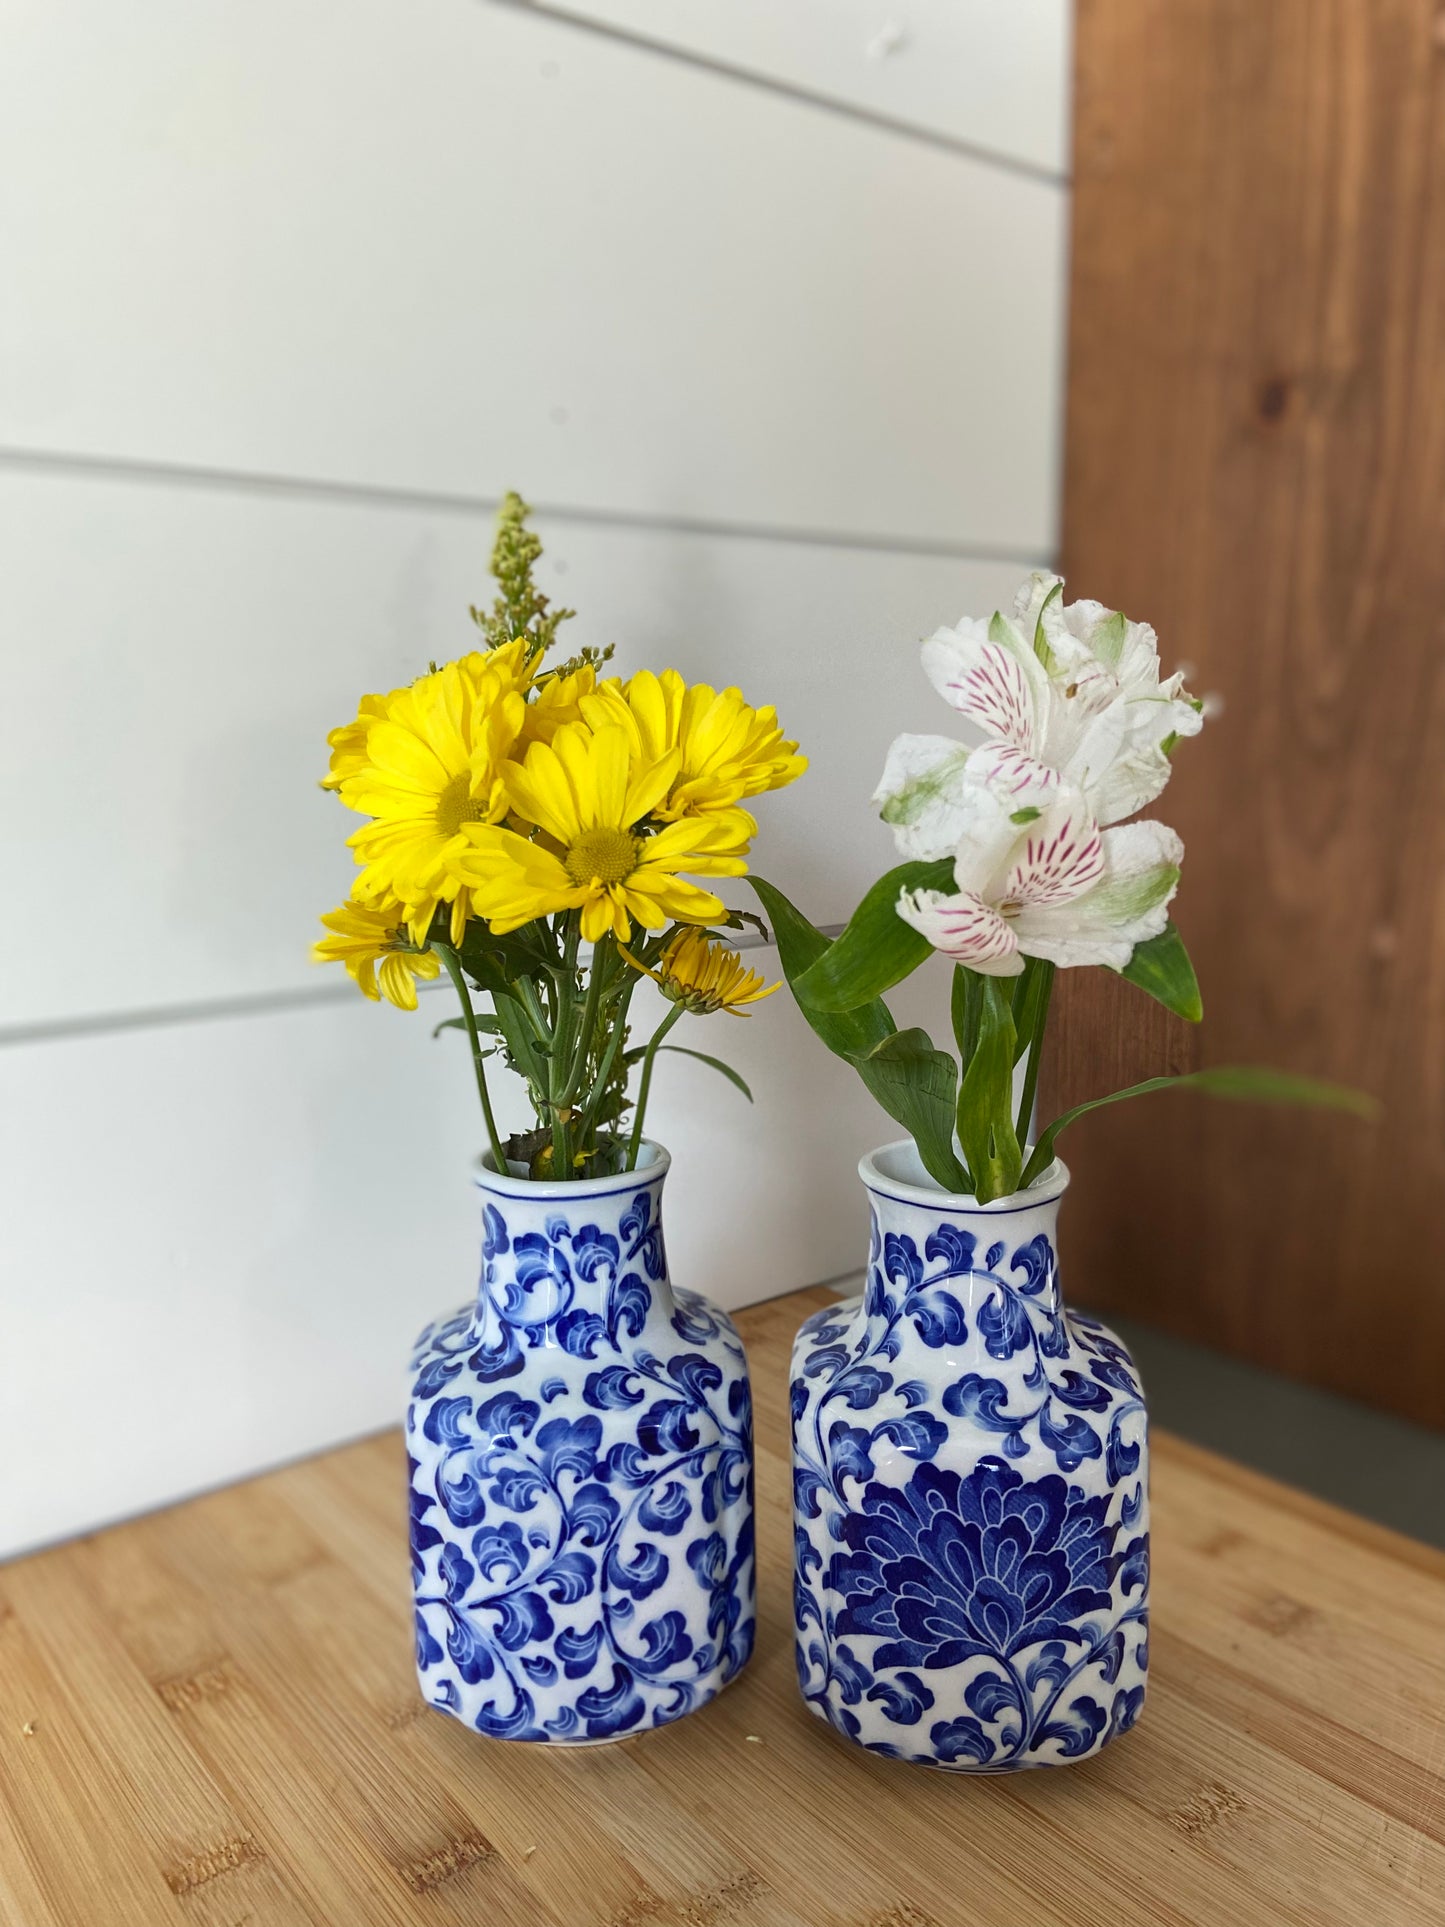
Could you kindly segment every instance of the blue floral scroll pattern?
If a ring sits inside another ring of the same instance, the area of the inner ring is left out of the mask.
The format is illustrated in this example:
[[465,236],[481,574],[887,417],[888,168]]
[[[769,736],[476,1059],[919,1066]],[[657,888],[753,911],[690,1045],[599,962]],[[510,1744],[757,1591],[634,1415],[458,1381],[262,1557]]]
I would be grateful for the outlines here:
[[417,1345],[409,1425],[417,1664],[425,1697],[495,1738],[572,1741],[609,1739],[681,1716],[707,1700],[747,1662],[754,1634],[751,1407],[744,1355],[730,1320],[696,1293],[669,1290],[655,1195],[645,1188],[619,1199],[607,1224],[552,1209],[534,1229],[538,1206],[485,1203],[482,1286],[477,1309],[430,1326]]
[[1142,1705],[1147,1655],[1148,1542],[1143,1398],[1128,1353],[1102,1325],[1061,1309],[1052,1241],[1041,1233],[1011,1248],[942,1221],[923,1240],[880,1228],[875,1214],[864,1298],[814,1315],[799,1334],[793,1383],[796,1625],[799,1680],[811,1707],[850,1737],[884,1754],[978,1772],[1082,1758],[1134,1723]]

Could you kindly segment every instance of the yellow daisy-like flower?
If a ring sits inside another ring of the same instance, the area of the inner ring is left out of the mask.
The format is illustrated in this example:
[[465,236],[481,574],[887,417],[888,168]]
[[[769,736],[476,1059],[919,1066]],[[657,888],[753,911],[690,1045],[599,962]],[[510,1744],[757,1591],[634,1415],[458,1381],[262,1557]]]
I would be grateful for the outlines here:
[[688,929],[673,938],[662,953],[657,971],[647,969],[628,953],[628,960],[656,981],[670,1001],[680,1004],[691,1014],[706,1015],[722,1010],[741,1017],[749,1014],[742,1006],[761,1000],[781,987],[779,983],[767,985],[761,975],[748,970],[727,943],[710,941],[701,929]]
[[417,1009],[416,979],[429,980],[437,977],[441,966],[434,952],[417,950],[409,940],[404,905],[394,900],[376,905],[353,900],[319,919],[333,934],[316,942],[312,950],[313,962],[341,961],[364,995],[375,1002],[383,995],[395,1006],[408,1011]]
[[471,847],[461,833],[466,824],[498,822],[509,807],[499,774],[524,722],[528,676],[524,639],[487,654],[478,652],[449,664],[386,698],[384,715],[368,724],[363,766],[341,780],[342,802],[373,819],[349,840],[362,869],[353,894],[370,903],[391,897],[402,901],[414,940],[424,942],[439,903],[451,904],[451,940],[460,942],[470,906],[456,860]]
[[797,753],[797,743],[784,738],[773,707],[753,709],[734,686],[718,691],[705,684],[687,685],[676,670],[638,672],[625,683],[613,678],[579,702],[582,714],[591,727],[617,726],[627,731],[635,760],[650,766],[675,749],[679,758],[677,775],[654,812],[665,820],[734,807],[740,800],[785,786],[804,772],[808,760]]
[[727,914],[720,900],[677,874],[684,870],[707,876],[744,875],[750,823],[740,810],[669,824],[655,835],[637,834],[636,825],[653,813],[675,779],[680,759],[674,750],[649,766],[634,764],[625,730],[568,724],[558,729],[551,744],[533,743],[522,762],[507,761],[500,776],[514,813],[538,827],[547,841],[533,841],[494,824],[468,823],[462,831],[470,847],[458,863],[460,877],[470,886],[474,913],[489,919],[494,933],[503,934],[542,916],[580,908],[582,938],[594,943],[610,930],[626,942],[634,919],[646,929],[662,929],[671,921],[707,923]]

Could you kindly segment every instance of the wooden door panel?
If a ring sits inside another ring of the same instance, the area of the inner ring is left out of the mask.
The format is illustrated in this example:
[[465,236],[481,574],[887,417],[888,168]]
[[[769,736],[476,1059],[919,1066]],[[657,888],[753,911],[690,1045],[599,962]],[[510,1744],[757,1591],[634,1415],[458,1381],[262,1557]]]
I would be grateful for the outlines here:
[[1434,0],[1080,0],[1077,24],[1076,176],[1063,552],[1070,587],[1155,622],[1167,661],[1193,663],[1193,687],[1223,696],[1223,714],[1181,756],[1161,809],[1188,847],[1177,918],[1199,966],[1207,1021],[1195,1035],[1099,974],[1064,982],[1044,1097],[1050,1110],[1168,1066],[1257,1060],[1369,1087],[1385,1105],[1380,1125],[1164,1096],[1090,1118],[1064,1146],[1077,1179],[1065,1227],[1071,1293],[1423,1420],[1445,1425],[1445,515],[1445,48]]

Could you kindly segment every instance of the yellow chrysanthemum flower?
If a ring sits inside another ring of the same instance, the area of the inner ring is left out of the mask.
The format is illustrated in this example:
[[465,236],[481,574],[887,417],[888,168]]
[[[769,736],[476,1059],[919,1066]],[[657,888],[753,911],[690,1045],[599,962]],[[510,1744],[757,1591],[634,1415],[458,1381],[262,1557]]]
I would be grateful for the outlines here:
[[594,943],[610,930],[625,942],[634,919],[646,929],[661,929],[670,921],[707,923],[727,914],[719,898],[680,877],[680,870],[707,876],[744,875],[749,823],[740,810],[670,824],[654,835],[638,834],[635,826],[654,812],[676,778],[680,758],[675,750],[650,765],[634,762],[625,730],[568,724],[558,729],[551,745],[534,742],[522,762],[507,761],[501,773],[507,801],[518,816],[539,828],[547,842],[535,842],[506,829],[477,822],[463,826],[469,849],[459,860],[459,873],[471,889],[473,909],[501,935],[541,916],[580,908],[582,938]]
[[627,731],[635,761],[650,766],[675,749],[679,759],[677,775],[654,813],[665,820],[731,808],[743,799],[785,786],[804,772],[808,760],[797,753],[797,743],[784,738],[773,707],[753,709],[734,686],[718,691],[705,684],[687,685],[676,670],[638,672],[625,683],[613,678],[579,701],[582,715],[593,728],[616,726]]
[[664,949],[657,970],[651,970],[627,953],[628,961],[654,979],[671,1002],[680,1004],[691,1014],[706,1015],[722,1010],[744,1018],[749,1014],[742,1006],[761,1000],[781,987],[779,983],[768,985],[760,974],[747,970],[735,952],[724,942],[712,942],[700,928],[679,932]]
[[375,1002],[383,995],[395,1006],[408,1011],[417,1009],[416,979],[429,980],[437,977],[441,966],[434,952],[417,950],[409,940],[404,905],[394,900],[376,905],[353,900],[319,919],[333,934],[316,942],[312,950],[313,962],[341,961],[364,995]]
[[384,715],[368,724],[362,767],[342,779],[339,794],[349,807],[374,819],[349,839],[362,870],[353,893],[362,900],[400,899],[415,941],[424,941],[439,903],[451,904],[451,939],[459,943],[470,906],[456,860],[470,847],[460,832],[467,823],[499,821],[509,807],[499,772],[523,725],[529,676],[525,639],[489,653],[476,652],[426,676],[386,699]]

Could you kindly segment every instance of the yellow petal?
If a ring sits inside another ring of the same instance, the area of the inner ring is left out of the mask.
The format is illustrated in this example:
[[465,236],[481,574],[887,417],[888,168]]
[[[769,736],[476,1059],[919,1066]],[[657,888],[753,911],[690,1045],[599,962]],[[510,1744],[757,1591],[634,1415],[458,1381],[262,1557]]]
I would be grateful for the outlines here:
[[667,795],[680,769],[680,753],[674,749],[661,756],[653,765],[634,768],[621,819],[623,825],[630,826],[654,811]]
[[641,923],[651,929],[663,928],[668,921],[704,924],[718,921],[727,915],[726,907],[718,897],[664,871],[644,870],[636,871],[626,885],[628,905]]
[[552,746],[535,742],[528,750],[524,763],[509,762],[503,765],[502,775],[506,791],[514,809],[526,821],[537,825],[565,846],[576,840],[582,828],[574,792],[561,756],[573,725],[559,730]]
[[592,736],[588,757],[591,797],[586,796],[578,784],[580,808],[584,828],[626,826],[636,819],[626,815],[630,758],[627,732],[619,728],[607,727]]
[[609,931],[614,931],[623,942],[630,936],[630,926],[621,905],[615,905],[609,892],[600,891],[591,895],[582,907],[580,924],[583,941],[596,944]]
[[382,959],[379,972],[382,991],[393,1005],[401,1009],[415,1011],[418,1002],[414,979],[404,957],[393,952]]

